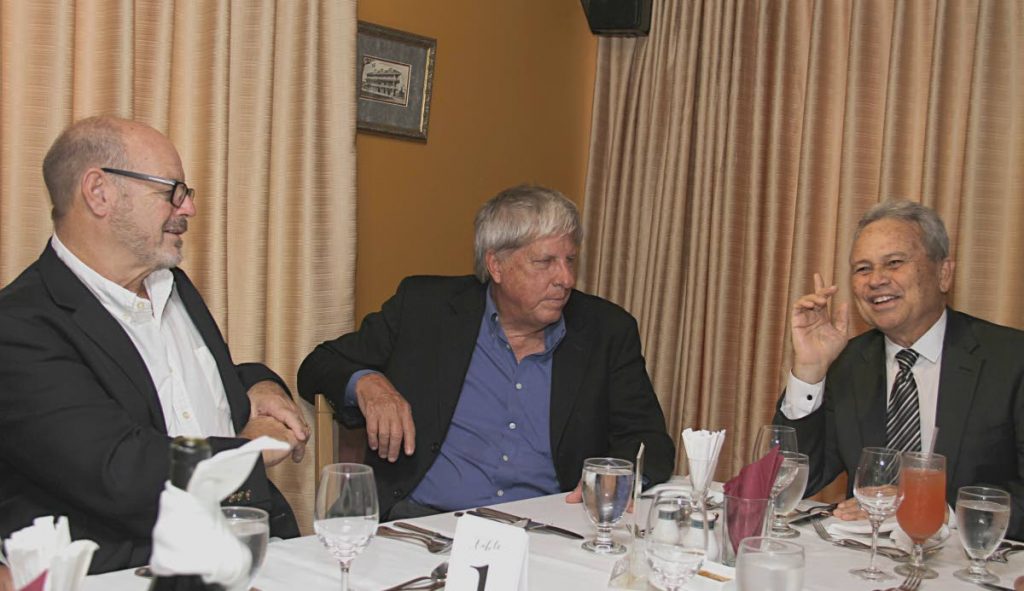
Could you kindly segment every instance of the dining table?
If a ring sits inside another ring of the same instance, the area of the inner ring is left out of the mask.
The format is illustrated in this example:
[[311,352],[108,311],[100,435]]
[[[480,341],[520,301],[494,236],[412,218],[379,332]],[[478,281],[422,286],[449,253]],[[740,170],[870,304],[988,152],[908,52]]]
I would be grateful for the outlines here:
[[[617,588],[609,586],[613,570],[622,556],[594,554],[581,549],[581,541],[532,530],[528,535],[527,588],[533,591],[583,591]],[[265,563],[253,584],[258,591],[334,591],[340,588],[340,566],[314,534],[289,540],[275,540],[270,543]],[[350,585],[360,591],[378,591],[415,577],[427,575],[440,563],[450,558],[447,553],[431,554],[421,544],[376,536],[351,564]],[[867,591],[896,587],[902,578],[879,582],[864,581],[849,573],[850,569],[866,565],[870,556],[866,552],[833,545],[821,539],[807,521],[795,526],[800,535],[789,539],[805,548],[805,568],[803,589],[813,591]],[[566,504],[564,493],[493,505],[496,509],[570,530],[590,538],[596,533],[581,504]],[[924,581],[918,591],[975,590],[982,588],[955,578],[953,572],[966,566],[967,560],[954,530],[940,550],[929,556],[927,563],[939,573],[938,578]],[[145,591],[150,581],[135,574],[135,568],[86,577],[83,591]],[[450,536],[454,535],[459,516],[458,512],[403,520]],[[1024,552],[1010,556],[1006,564],[990,563],[990,570],[1001,578],[999,584],[1012,588],[1014,577],[1024,575]],[[635,542],[629,528],[635,519],[627,514],[614,531],[615,539],[631,545]],[[688,589],[729,591],[734,586],[696,577]],[[890,572],[896,563],[879,555],[875,563]],[[641,500],[637,507],[637,515],[645,515],[647,501]],[[882,542],[892,545],[887,535]],[[801,501],[803,508],[813,502]]]

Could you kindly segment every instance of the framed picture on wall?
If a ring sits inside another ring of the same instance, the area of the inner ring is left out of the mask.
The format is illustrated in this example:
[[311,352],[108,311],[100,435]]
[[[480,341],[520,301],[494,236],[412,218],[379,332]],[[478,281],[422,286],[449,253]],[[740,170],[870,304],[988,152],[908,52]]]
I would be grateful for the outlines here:
[[437,40],[369,23],[359,22],[357,45],[357,129],[366,131],[426,141],[427,137],[433,74]]

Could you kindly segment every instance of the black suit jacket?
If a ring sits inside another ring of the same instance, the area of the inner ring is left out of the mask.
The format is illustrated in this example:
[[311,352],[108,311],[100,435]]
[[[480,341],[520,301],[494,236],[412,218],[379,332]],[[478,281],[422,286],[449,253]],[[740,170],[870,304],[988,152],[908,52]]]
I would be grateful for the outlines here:
[[[416,487],[434,461],[443,443],[462,389],[484,313],[487,287],[471,276],[461,277],[414,277],[403,280],[394,296],[385,303],[380,312],[367,315],[358,331],[321,344],[304,361],[297,376],[300,394],[308,400],[323,392],[337,410],[344,409],[344,391],[351,375],[359,369],[375,369],[385,374],[410,404],[416,428],[416,453],[391,464],[368,450],[366,461],[375,468],[382,514]],[[635,320],[621,308],[601,298],[573,291],[563,312],[567,331],[553,358],[550,418],[550,445],[558,481],[564,491],[573,489],[579,481],[584,458],[607,455],[633,460],[641,441],[646,443],[645,473],[652,484],[666,480],[673,471],[675,450],[645,367]]]
[[[149,560],[151,532],[156,518],[158,498],[168,474],[170,441],[156,390],[146,366],[127,333],[48,246],[38,260],[0,292],[0,536],[5,537],[43,515],[67,515],[73,539],[88,538],[100,544],[89,571],[95,573],[144,564]],[[269,378],[285,385],[272,371],[260,364],[235,365],[218,328],[193,284],[182,271],[173,269],[176,290],[217,364],[237,432],[248,422],[250,407],[247,392],[250,385]],[[290,537],[299,534],[294,516],[281,494],[268,480],[260,461],[232,502],[257,506],[269,511],[275,535]],[[239,438],[210,438],[214,453],[246,443]]]
[[[935,451],[947,458],[947,500],[954,505],[961,486],[987,484],[1007,490],[1012,496],[1012,514],[1008,535],[1024,540],[1024,332],[995,324],[948,309],[946,333],[943,346],[936,419],[939,430]],[[797,429],[799,448],[810,456],[810,476],[807,493],[814,494],[845,470],[849,476],[850,492],[862,447],[885,445],[886,373],[884,362],[884,335],[877,330],[871,330],[851,340],[827,372],[823,404],[816,412],[792,422],[779,411],[775,416],[775,423],[791,425]]]

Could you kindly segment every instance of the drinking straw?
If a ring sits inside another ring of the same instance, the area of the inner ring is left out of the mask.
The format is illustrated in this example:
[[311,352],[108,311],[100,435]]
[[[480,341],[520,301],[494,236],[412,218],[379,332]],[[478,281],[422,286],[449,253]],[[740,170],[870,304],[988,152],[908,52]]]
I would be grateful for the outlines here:
[[928,446],[927,445],[926,455],[930,455],[933,453],[935,444],[939,430],[939,427],[936,425],[933,430],[931,439]]

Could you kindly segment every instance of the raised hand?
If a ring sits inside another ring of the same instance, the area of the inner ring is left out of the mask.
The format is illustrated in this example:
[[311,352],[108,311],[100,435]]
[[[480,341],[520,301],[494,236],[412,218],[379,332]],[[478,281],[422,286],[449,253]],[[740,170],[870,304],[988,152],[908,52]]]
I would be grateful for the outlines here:
[[793,376],[807,383],[816,383],[824,379],[827,369],[838,356],[848,342],[849,306],[845,303],[838,305],[832,314],[830,303],[838,288],[834,285],[826,287],[820,274],[814,273],[815,291],[799,298],[794,304],[791,320],[791,328],[794,351]]
[[358,380],[355,387],[356,398],[360,409],[366,421],[367,438],[369,447],[377,452],[380,458],[393,462],[397,461],[399,454],[403,447],[406,455],[412,455],[415,450],[415,427],[411,412],[411,407],[385,376],[378,373],[369,373]]

